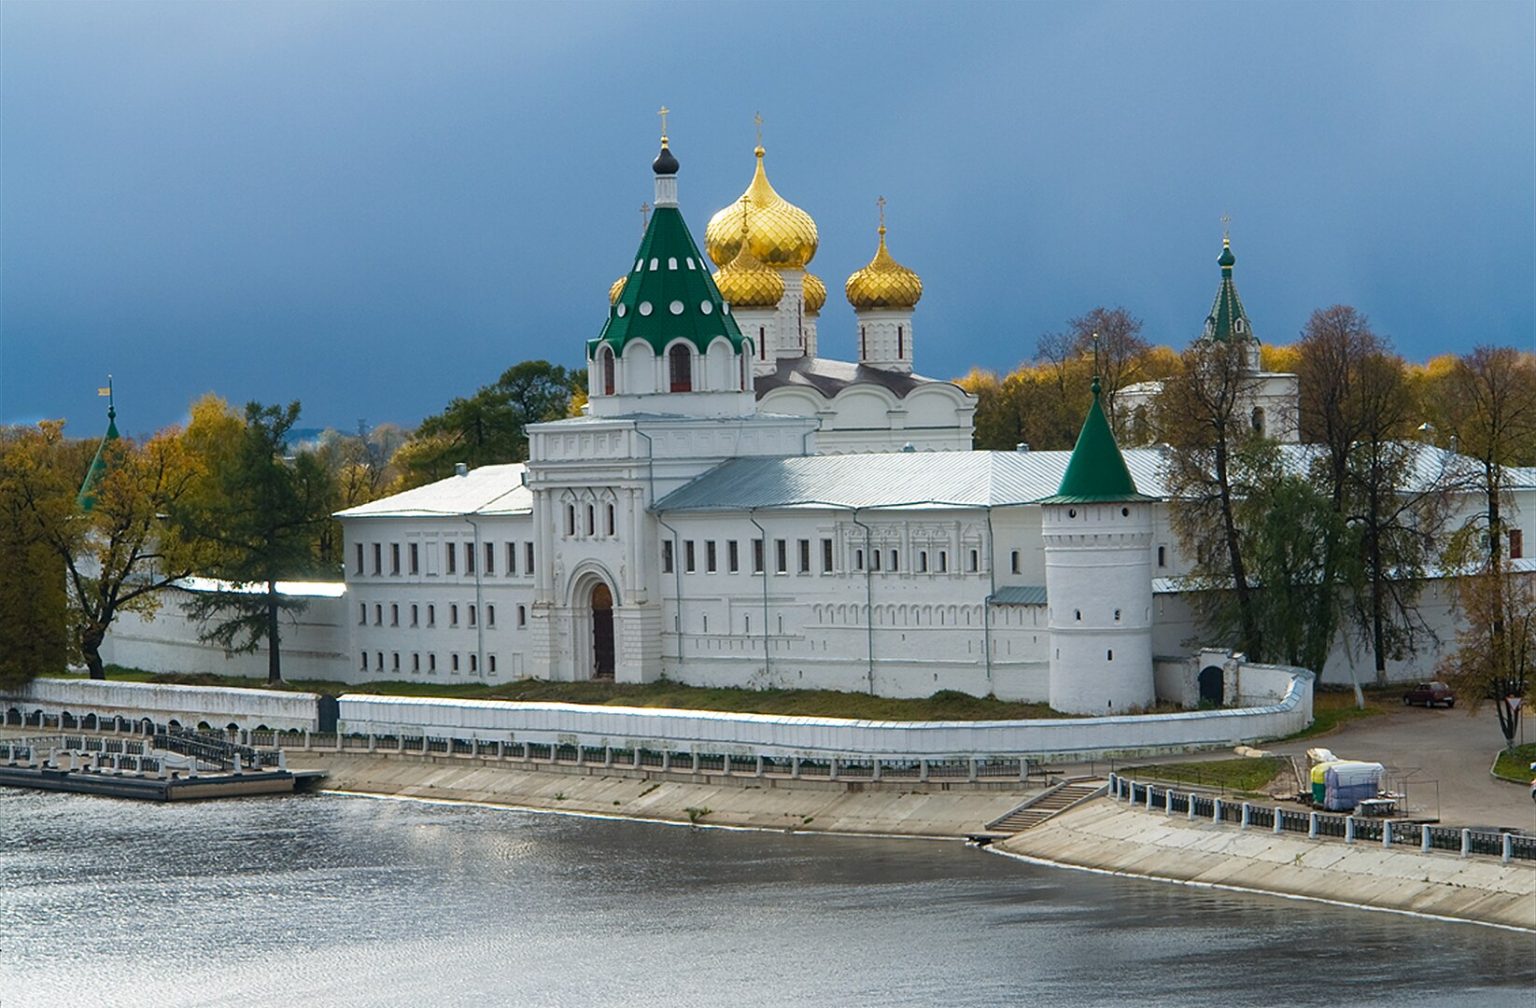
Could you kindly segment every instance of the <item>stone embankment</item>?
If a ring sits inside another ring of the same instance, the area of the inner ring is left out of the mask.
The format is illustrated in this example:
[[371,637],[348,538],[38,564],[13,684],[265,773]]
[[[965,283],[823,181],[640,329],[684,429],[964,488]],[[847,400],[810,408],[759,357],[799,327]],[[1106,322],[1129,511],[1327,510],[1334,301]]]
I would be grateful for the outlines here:
[[327,790],[428,799],[475,802],[571,813],[758,829],[799,830],[961,839],[1019,804],[1029,794],[1017,780],[1007,787],[958,783],[795,781],[743,777],[737,778],[584,766],[540,764],[536,769],[465,756],[320,751],[290,752],[291,766],[325,770]]
[[1326,901],[1374,909],[1398,911],[1536,931],[1536,865],[1526,861],[1503,864],[1492,858],[1462,858],[1453,853],[1363,845],[1266,832],[1240,831],[1228,825],[1178,820],[1100,799],[1069,811],[995,845],[1003,853],[1058,864],[1146,878]]

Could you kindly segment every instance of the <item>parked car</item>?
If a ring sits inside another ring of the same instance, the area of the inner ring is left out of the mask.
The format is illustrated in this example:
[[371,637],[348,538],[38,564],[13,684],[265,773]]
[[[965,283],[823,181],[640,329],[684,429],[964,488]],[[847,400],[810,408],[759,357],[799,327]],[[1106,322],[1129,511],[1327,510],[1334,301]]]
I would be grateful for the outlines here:
[[1421,704],[1427,707],[1443,704],[1447,708],[1454,707],[1456,697],[1453,691],[1447,684],[1437,681],[1421,683],[1404,693],[1402,702],[1406,705]]

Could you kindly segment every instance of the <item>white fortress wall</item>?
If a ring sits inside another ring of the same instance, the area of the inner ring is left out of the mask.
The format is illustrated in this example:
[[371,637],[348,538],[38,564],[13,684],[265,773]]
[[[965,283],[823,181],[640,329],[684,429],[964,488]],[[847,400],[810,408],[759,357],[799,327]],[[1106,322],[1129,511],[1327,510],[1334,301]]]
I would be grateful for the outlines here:
[[78,718],[94,713],[99,720],[120,717],[132,721],[147,718],[161,725],[174,721],[189,729],[203,722],[220,731],[232,724],[242,729],[318,730],[319,694],[242,688],[206,687],[101,680],[40,678],[9,694],[0,694],[0,712],[14,709],[25,716],[40,710],[49,715],[68,713]]

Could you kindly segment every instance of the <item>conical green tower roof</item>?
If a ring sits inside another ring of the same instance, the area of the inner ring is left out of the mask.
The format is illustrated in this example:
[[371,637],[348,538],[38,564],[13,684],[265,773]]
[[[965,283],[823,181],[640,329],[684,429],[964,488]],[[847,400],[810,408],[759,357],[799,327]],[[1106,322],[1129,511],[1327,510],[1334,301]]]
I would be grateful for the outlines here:
[[1204,331],[1205,338],[1229,342],[1235,338],[1239,340],[1253,339],[1253,333],[1233,280],[1233,269],[1235,258],[1230,247],[1230,240],[1224,236],[1222,253],[1218,260],[1222,275],[1222,280],[1210,313],[1207,318]]
[[1101,407],[1099,378],[1094,377],[1092,387],[1093,397],[1091,406],[1056,494],[1041,500],[1043,504],[1112,502],[1152,499],[1138,492]]
[[109,445],[118,440],[120,435],[115,423],[115,408],[109,405],[108,416],[108,427],[88,469],[77,496],[77,501],[82,510],[89,511],[94,507],[96,490],[107,469],[106,455]]
[[[714,339],[724,336],[738,352],[742,341],[741,332],[711,277],[708,259],[700,253],[676,205],[664,205],[658,197],[658,205],[650,219],[619,299],[611,304],[607,322],[595,343],[607,343],[620,355],[631,340],[644,339],[658,355],[675,339],[686,338],[702,353]],[[675,175],[678,165],[666,146],[653,168],[659,176]],[[589,356],[597,347],[589,344]]]

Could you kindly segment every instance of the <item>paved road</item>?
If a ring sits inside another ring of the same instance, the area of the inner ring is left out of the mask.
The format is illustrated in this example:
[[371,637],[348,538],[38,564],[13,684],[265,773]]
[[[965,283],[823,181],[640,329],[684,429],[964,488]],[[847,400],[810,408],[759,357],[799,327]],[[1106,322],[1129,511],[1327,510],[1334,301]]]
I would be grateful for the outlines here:
[[[1451,709],[1404,708],[1352,722],[1325,737],[1268,746],[1275,753],[1301,756],[1309,747],[1326,746],[1341,758],[1369,760],[1387,765],[1391,787],[1400,790],[1405,779],[1410,806],[1424,815],[1437,816],[1448,825],[1513,827],[1536,833],[1536,807],[1525,788],[1491,778],[1489,768],[1502,740],[1494,711],[1486,705],[1474,715],[1459,707]],[[1536,740],[1536,724],[1526,724],[1526,740]]]

